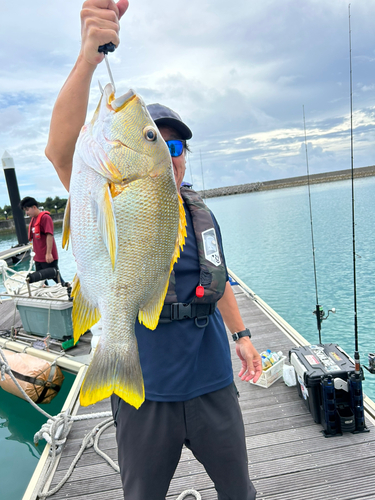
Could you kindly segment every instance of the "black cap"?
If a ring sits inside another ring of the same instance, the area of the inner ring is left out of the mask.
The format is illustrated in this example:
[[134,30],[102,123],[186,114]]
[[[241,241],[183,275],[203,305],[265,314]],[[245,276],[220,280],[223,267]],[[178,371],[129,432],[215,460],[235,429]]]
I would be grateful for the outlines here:
[[152,118],[157,126],[162,125],[169,126],[177,130],[180,134],[183,140],[188,140],[192,138],[192,132],[182,120],[180,116],[175,112],[171,109],[165,106],[158,103],[154,103],[147,106],[147,108]]

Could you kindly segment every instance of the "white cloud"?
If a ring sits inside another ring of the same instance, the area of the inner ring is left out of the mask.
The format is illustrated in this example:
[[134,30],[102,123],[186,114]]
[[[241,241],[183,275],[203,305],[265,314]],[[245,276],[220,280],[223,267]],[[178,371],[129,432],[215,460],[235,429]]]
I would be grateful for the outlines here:
[[[200,188],[203,183],[200,162],[202,156],[205,188],[304,174],[302,105],[305,106],[308,145],[312,170],[324,171],[348,168],[347,159],[349,147],[349,87],[348,8],[342,1],[296,0],[251,2],[239,0],[234,4],[226,1],[190,0],[188,9],[174,0],[132,2],[121,23],[121,45],[109,58],[118,91],[122,93],[131,87],[141,94],[147,102],[162,102],[179,112],[194,132],[190,161],[195,187]],[[1,44],[12,49],[0,53],[0,157],[6,148],[14,155],[21,195],[34,194],[41,199],[51,194],[65,197],[65,191],[44,154],[52,109],[59,91],[74,63],[80,47],[80,3],[75,0],[40,0],[36,3],[23,0],[17,3],[6,2],[2,8]],[[373,96],[375,53],[373,46],[373,24],[375,5],[372,0],[352,0],[351,7],[353,71],[354,90],[355,166],[375,164],[373,144],[375,115]],[[98,79],[104,84],[109,80],[104,63],[96,70],[90,95],[89,114],[93,112],[99,98]],[[8,202],[4,181],[0,177],[0,206]]]

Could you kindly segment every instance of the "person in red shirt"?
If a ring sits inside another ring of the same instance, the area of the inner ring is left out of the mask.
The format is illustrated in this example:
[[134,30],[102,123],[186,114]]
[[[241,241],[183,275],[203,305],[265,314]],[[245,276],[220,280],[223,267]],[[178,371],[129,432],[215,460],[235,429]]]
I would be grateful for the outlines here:
[[[28,230],[29,238],[33,245],[33,250],[35,254],[34,259],[36,270],[37,271],[48,268],[56,268],[59,272],[58,263],[58,254],[54,236],[54,228],[53,221],[48,211],[40,211],[38,203],[33,197],[25,197],[20,201],[20,206],[31,219]],[[60,281],[62,285],[64,285],[64,281],[60,275]],[[54,278],[54,282],[58,283],[58,279]]]

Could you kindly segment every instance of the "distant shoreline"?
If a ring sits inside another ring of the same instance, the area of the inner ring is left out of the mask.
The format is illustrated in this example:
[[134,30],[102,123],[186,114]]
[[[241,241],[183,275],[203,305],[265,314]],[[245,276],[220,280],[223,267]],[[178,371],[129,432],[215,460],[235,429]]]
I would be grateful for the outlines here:
[[[15,233],[15,227],[14,220],[12,219],[7,219],[9,220],[4,220],[0,221],[0,234]],[[54,222],[55,227],[63,224],[63,218],[64,214],[62,213],[58,213],[56,214],[52,213],[50,214]],[[30,219],[29,218],[25,218],[26,225],[27,227],[30,221]]]
[[[302,176],[282,179],[231,186],[198,191],[205,198],[209,198],[254,192],[269,190],[286,188],[307,185],[308,181],[308,176]],[[314,184],[346,180],[351,178],[351,169],[343,170],[309,175],[310,184]],[[354,178],[375,176],[375,164],[374,166],[355,168],[354,171]]]
[[[307,185],[308,180],[307,176],[294,177],[269,181],[251,183],[233,186],[224,187],[198,191],[203,198],[210,198],[255,192],[269,190],[286,188]],[[343,170],[310,175],[310,184],[314,184],[346,180],[351,178],[351,169]],[[375,176],[375,164],[374,166],[354,168],[354,178],[368,177]],[[14,221],[12,219],[4,221],[0,221],[0,233],[2,234],[15,232]],[[50,214],[57,225],[62,224],[63,214]]]

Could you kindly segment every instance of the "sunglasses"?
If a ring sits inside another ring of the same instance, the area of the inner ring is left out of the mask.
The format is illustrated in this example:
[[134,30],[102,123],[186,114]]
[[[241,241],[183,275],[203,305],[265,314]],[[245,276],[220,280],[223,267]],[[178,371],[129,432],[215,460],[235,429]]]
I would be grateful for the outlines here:
[[184,147],[184,143],[180,140],[168,140],[170,141],[166,141],[166,143],[169,149],[171,157],[177,157],[181,155],[183,151]]

